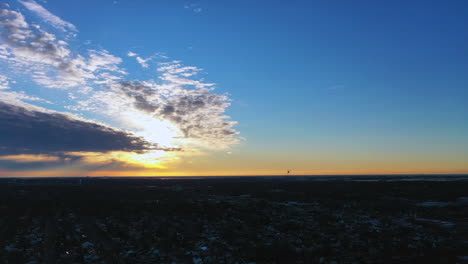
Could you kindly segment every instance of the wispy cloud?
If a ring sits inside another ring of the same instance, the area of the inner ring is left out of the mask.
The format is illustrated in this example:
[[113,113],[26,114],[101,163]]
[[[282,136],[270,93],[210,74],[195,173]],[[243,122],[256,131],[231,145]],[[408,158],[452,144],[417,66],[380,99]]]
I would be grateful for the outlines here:
[[0,76],[0,90],[5,90],[10,88],[9,85],[9,78],[5,76],[1,75]]
[[58,29],[65,32],[69,30],[73,31],[77,31],[76,27],[72,23],[65,21],[59,17],[53,14],[46,9],[42,6],[33,0],[18,0],[21,4],[25,6],[26,8],[40,17],[46,22]]
[[196,13],[199,13],[203,11],[203,9],[199,4],[193,3],[188,3],[184,5],[184,8],[187,9],[191,10]]
[[144,68],[148,68],[149,66],[148,62],[149,62],[153,60],[158,56],[156,55],[154,55],[147,58],[143,58],[136,53],[129,51],[127,54],[127,56],[131,57],[135,57],[136,61]]
[[144,59],[140,57],[136,57],[137,62],[144,68],[148,68],[149,66],[148,61],[152,60],[152,58],[148,58]]

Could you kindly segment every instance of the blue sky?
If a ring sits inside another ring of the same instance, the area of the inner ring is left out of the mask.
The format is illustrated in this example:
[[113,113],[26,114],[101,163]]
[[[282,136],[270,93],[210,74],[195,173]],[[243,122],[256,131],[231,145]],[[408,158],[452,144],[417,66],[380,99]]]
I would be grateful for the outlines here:
[[[155,77],[154,67],[143,68],[127,54],[130,50],[142,58],[158,55],[203,69],[197,76],[207,83],[216,83],[216,94],[228,93],[232,104],[224,112],[239,123],[234,126],[242,140],[221,150],[232,154],[225,163],[247,167],[251,172],[268,171],[265,165],[248,164],[238,156],[251,157],[260,162],[264,156],[284,167],[294,164],[302,174],[317,171],[333,172],[333,166],[317,168],[309,164],[316,164],[325,157],[331,165],[355,160],[359,165],[398,171],[404,173],[410,168],[403,160],[413,160],[418,172],[423,172],[424,163],[442,162],[429,168],[428,172],[451,172],[468,171],[468,167],[460,160],[468,157],[468,86],[468,32],[468,3],[463,1],[126,1],[51,0],[37,3],[78,29],[76,37],[67,40],[76,52],[85,52],[90,49],[103,50],[124,60],[118,65],[128,71],[130,80],[147,80]],[[27,93],[49,100],[61,98],[62,94],[31,83]],[[26,9],[23,4],[9,0],[10,10],[18,10],[32,21],[38,21],[39,17]],[[92,111],[78,114],[118,127],[116,120]],[[69,111],[63,108],[67,103],[46,106],[57,111]],[[448,157],[454,163],[449,167],[444,161]],[[16,82],[35,82],[23,77]],[[354,167],[344,168],[339,171],[352,171]],[[159,56],[153,63],[164,61]]]

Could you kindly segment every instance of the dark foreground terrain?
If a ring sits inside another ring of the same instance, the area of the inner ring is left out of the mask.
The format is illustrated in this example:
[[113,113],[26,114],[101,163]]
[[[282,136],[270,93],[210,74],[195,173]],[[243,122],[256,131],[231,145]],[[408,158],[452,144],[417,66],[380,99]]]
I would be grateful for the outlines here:
[[236,263],[241,264],[282,263],[468,263],[468,178],[415,177],[411,178],[385,177],[271,177],[239,178],[177,179],[138,178],[134,179],[99,178],[95,179],[0,179],[0,263],[186,263],[203,264]]

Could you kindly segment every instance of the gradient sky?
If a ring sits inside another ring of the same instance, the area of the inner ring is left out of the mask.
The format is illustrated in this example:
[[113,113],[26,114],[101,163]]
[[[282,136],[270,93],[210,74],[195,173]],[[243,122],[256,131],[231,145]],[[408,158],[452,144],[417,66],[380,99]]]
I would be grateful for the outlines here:
[[0,176],[71,176],[94,175],[106,176],[155,175],[231,175],[284,174],[289,168],[296,174],[468,173],[468,1],[237,1],[47,0],[11,0],[0,3]]

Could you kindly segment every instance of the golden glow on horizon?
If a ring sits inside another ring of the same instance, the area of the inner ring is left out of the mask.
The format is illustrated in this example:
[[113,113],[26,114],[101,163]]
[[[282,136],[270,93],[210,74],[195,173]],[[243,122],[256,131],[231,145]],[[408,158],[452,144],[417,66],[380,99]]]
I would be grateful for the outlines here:
[[[315,155],[293,155],[276,152],[272,152],[264,154],[241,152],[235,149],[229,154],[225,151],[205,152],[199,150],[187,149],[188,150],[171,152],[159,151],[142,153],[126,152],[119,151],[103,153],[97,152],[69,152],[63,154],[80,157],[79,161],[59,163],[56,167],[49,167],[43,170],[4,171],[7,168],[0,168],[0,176],[56,177],[63,176],[95,176],[99,177],[108,176],[120,177],[137,176],[159,176],[163,177],[178,176],[222,176],[273,175],[286,175],[286,169],[292,168],[292,175],[353,175],[418,174],[468,174],[468,165],[466,161],[467,156],[420,156],[410,157],[406,155],[353,155],[332,155],[323,152]],[[0,160],[15,161],[18,156],[18,162],[35,160],[56,160],[60,158],[43,155],[18,155],[0,157]]]
[[65,154],[69,155],[82,157],[82,161],[89,164],[93,165],[100,164],[104,165],[109,164],[115,161],[124,163],[128,166],[132,167],[149,168],[156,168],[165,169],[166,167],[162,163],[166,161],[169,161],[174,158],[174,152],[170,152],[159,150],[154,150],[154,151],[143,153],[129,152],[117,151],[105,153],[95,152],[69,152]]
[[[285,172],[251,171],[253,172],[232,173],[219,171],[219,173],[214,172],[206,173],[197,172],[157,171],[139,170],[135,171],[129,170],[131,171],[0,171],[0,177],[83,177],[87,176],[92,177],[169,177],[184,176],[188,177],[209,176],[284,176]],[[294,173],[289,176],[295,176],[308,175],[312,176],[317,175],[331,176],[336,175],[403,175],[440,174],[468,174],[468,169],[463,170],[449,171],[441,170],[431,171],[413,170],[404,172],[391,170],[383,171],[323,171],[305,172],[305,171]]]
[[46,155],[29,155],[24,154],[20,155],[14,155],[0,156],[0,160],[11,161],[13,161],[19,163],[43,162],[53,162],[58,161],[61,159],[59,157]]
[[118,152],[100,153],[67,153],[71,155],[82,155],[83,162],[67,164],[39,171],[0,171],[0,176],[56,177],[61,176],[113,176],[117,177],[140,176],[160,176],[164,177],[177,176],[212,176],[286,175],[286,168],[293,168],[292,175],[348,175],[417,174],[468,174],[468,167],[464,158],[445,160],[407,160],[406,158],[381,160],[333,160],[328,158],[300,159],[287,160],[271,157],[255,158],[246,154],[205,153],[197,151],[169,152],[160,151],[153,153],[139,153]]

